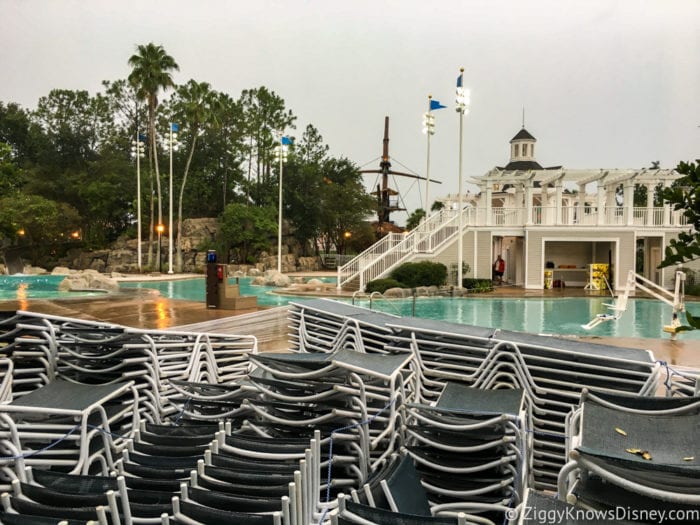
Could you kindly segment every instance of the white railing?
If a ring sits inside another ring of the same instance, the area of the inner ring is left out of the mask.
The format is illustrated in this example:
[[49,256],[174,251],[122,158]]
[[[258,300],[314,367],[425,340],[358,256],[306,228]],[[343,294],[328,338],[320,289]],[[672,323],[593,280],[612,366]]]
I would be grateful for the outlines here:
[[[593,225],[606,226],[613,225],[618,226],[677,227],[687,225],[687,220],[680,211],[676,212],[662,207],[655,207],[651,208],[641,207],[632,208],[632,222],[628,221],[626,209],[620,206],[611,206],[602,208],[602,217],[599,218],[598,208],[594,206],[585,206],[581,209],[577,206],[566,206],[561,208],[559,221],[557,221],[557,209],[553,206],[533,206],[530,210],[530,225],[557,226]],[[523,208],[492,208],[490,226],[525,226],[523,218],[527,216],[527,210]],[[478,221],[473,226],[485,226],[486,222]]]
[[492,208],[492,219],[491,224],[494,226],[515,226],[519,224],[522,224],[525,210],[522,208]]
[[[342,287],[354,279],[358,279],[360,291],[367,282],[380,277],[394,267],[417,253],[433,253],[447,243],[458,234],[458,215],[456,210],[443,210],[432,215],[414,230],[406,234],[390,233],[346,264],[338,267],[338,288]],[[535,206],[530,209],[530,225],[559,226],[615,226],[677,227],[687,225],[687,220],[680,211],[675,212],[666,208],[632,208],[632,223],[628,222],[625,208],[617,206],[598,208],[594,206],[565,206],[560,208],[559,220],[557,221],[557,206]],[[491,209],[490,221],[486,224],[487,210],[483,208],[465,208],[463,215],[463,227],[524,227],[528,209],[524,208],[506,208],[499,207]]]
[[[450,240],[458,231],[458,215],[456,211],[448,210],[442,210],[431,216],[412,231],[405,234],[391,233],[360,254],[347,264],[338,268],[338,287],[341,288],[354,279],[358,279],[359,290],[363,290],[366,283],[380,277],[390,270],[416,253],[432,253]],[[465,209],[464,220],[465,225],[469,222],[469,218],[473,213],[473,209]]]

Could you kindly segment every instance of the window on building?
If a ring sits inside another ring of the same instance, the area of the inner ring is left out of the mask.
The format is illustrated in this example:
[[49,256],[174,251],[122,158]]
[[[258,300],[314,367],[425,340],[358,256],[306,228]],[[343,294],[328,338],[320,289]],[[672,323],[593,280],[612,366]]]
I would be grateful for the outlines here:
[[523,144],[523,148],[522,146],[523,152],[523,157],[527,156],[527,150],[528,146],[527,144]]
[[513,155],[514,157],[518,157],[519,155],[519,145],[517,144],[515,145],[514,146],[514,153]]

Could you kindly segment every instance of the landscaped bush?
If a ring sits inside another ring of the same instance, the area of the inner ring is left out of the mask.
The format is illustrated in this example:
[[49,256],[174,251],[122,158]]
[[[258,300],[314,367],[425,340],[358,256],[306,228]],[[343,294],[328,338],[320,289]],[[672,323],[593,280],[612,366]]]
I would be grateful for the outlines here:
[[393,270],[389,277],[403,284],[403,287],[410,288],[414,288],[420,286],[440,286],[445,284],[447,279],[447,268],[444,264],[427,261],[412,263],[406,263]]
[[474,291],[479,292],[487,292],[493,290],[493,282],[489,279],[464,278],[462,282],[463,288]]
[[687,295],[698,296],[700,296],[700,284],[692,284],[694,285],[686,286],[686,287],[685,291]]
[[379,292],[383,294],[387,289],[394,288],[408,288],[400,282],[390,278],[383,279],[379,279],[368,282],[365,287],[365,293]]
[[678,269],[686,274],[686,278],[685,282],[686,290],[687,288],[696,285],[696,273],[694,270],[682,267]]

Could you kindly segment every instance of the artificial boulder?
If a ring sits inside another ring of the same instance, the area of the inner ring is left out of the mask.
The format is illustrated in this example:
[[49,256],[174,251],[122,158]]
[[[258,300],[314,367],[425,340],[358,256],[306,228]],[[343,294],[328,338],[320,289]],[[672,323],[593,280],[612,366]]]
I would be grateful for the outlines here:
[[75,273],[67,276],[59,285],[59,291],[97,290],[103,290],[113,292],[120,290],[118,281],[98,272],[94,270],[86,270],[86,271]]

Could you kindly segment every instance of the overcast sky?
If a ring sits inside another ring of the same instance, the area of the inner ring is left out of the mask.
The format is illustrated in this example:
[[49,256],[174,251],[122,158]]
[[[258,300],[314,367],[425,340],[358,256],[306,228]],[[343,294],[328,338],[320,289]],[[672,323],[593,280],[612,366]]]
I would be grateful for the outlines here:
[[[471,92],[471,109],[464,121],[464,177],[476,176],[508,161],[510,139],[519,131],[524,107],[526,128],[537,138],[536,158],[543,166],[560,165],[569,168],[640,168],[658,160],[666,168],[700,156],[700,0],[394,0],[167,0],[0,0],[0,100],[33,109],[39,98],[55,88],[101,90],[101,81],[125,78],[129,72],[127,62],[137,44],[160,43],[180,66],[175,82],[206,81],[215,89],[238,97],[243,89],[265,86],[278,93],[298,118],[296,136],[310,123],[318,129],[334,155],[348,157],[362,167],[376,169],[381,152],[384,116],[390,116],[390,152],[395,170],[426,173],[426,139],[420,130],[428,94],[449,107],[435,113],[437,131],[431,142],[431,177],[444,183],[431,185],[431,198],[458,190],[458,116],[452,107],[459,68],[465,67],[464,84]],[[409,211],[424,204],[425,184],[403,179],[390,183],[400,190]],[[365,175],[368,188],[377,185],[373,175]],[[394,214],[391,218],[402,224],[407,214]]]

